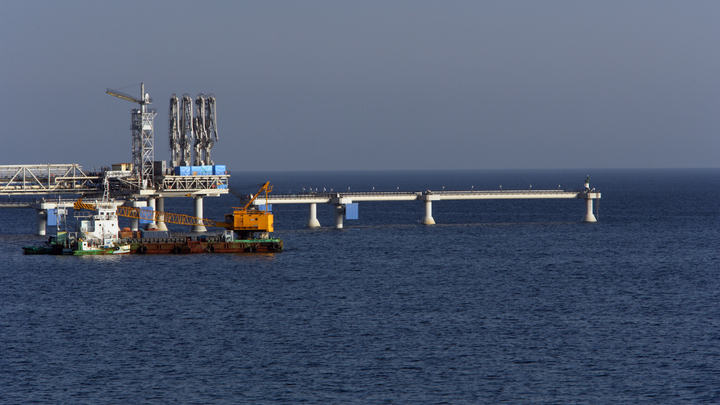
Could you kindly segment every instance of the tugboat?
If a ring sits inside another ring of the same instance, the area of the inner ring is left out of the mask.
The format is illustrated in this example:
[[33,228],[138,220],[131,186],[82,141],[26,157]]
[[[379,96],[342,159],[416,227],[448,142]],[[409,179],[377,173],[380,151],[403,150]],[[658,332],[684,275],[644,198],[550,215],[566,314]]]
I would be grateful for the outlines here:
[[130,244],[122,241],[119,237],[119,230],[117,210],[117,204],[105,202],[97,205],[97,213],[88,217],[79,217],[79,237],[75,246],[74,255],[97,255],[120,254],[130,254]]
[[[56,237],[51,237],[43,246],[23,247],[25,254],[82,255],[97,255],[126,254],[130,253],[130,243],[122,242],[118,235],[118,217],[116,211],[118,203],[110,202],[103,202],[97,205],[97,214],[86,216],[78,217],[78,225],[79,229],[77,232],[57,231]],[[63,218],[59,223],[65,223]]]

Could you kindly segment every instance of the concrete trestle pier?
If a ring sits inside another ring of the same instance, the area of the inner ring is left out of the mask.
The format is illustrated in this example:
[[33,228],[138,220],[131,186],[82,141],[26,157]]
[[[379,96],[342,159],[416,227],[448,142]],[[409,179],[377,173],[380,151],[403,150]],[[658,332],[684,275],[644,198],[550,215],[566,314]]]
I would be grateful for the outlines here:
[[[124,205],[164,212],[164,198],[169,197],[191,197],[194,201],[194,217],[203,218],[203,201],[205,197],[215,197],[228,193],[229,175],[156,175],[154,188],[140,189],[128,182],[126,177],[132,180],[130,172],[105,171],[91,176],[81,171],[77,164],[61,165],[0,166],[0,195],[13,198],[4,202],[0,201],[0,208],[31,208],[36,210],[37,233],[45,236],[49,210],[72,207],[74,201],[48,199],[14,200],[15,196],[71,195],[100,200],[103,186],[113,189],[109,194],[110,199],[124,200]],[[557,190],[491,190],[402,192],[398,191],[382,192],[333,192],[274,195],[256,199],[251,203],[256,206],[278,204],[308,204],[307,228],[316,228],[321,226],[317,216],[317,204],[334,204],[334,228],[343,229],[344,215],[349,219],[357,219],[357,203],[376,201],[422,201],[424,206],[423,224],[428,225],[436,224],[432,214],[433,203],[445,200],[558,199],[586,199],[586,207],[582,222],[597,222],[594,212],[594,200],[601,199],[601,194],[590,188],[589,177],[585,180],[584,189],[571,191]],[[153,229],[168,230],[162,217],[158,217],[157,221],[147,225]],[[138,231],[140,223],[138,219],[130,218],[131,231]],[[206,232],[206,227],[201,223],[193,226],[192,232]]]
[[582,191],[541,190],[504,190],[482,191],[433,191],[429,190],[422,192],[354,192],[312,193],[277,195],[268,195],[267,199],[263,198],[256,199],[253,204],[257,206],[267,204],[308,204],[308,216],[307,227],[312,228],[321,227],[317,217],[317,204],[334,204],[334,227],[340,230],[343,226],[343,214],[347,205],[359,202],[376,201],[424,201],[424,215],[421,222],[426,225],[436,224],[432,215],[432,201],[453,200],[487,200],[518,199],[586,199],[586,211],[582,222],[596,222],[597,220],[593,212],[593,201],[601,198],[601,194],[592,190],[587,189]]
[[[306,224],[307,228],[316,228],[321,226],[317,216],[317,204],[334,204],[334,228],[343,229],[343,217],[348,206],[360,202],[383,201],[422,201],[424,206],[423,225],[434,225],[435,221],[432,215],[433,202],[445,200],[492,200],[515,199],[585,199],[585,214],[581,221],[590,223],[598,221],[594,212],[594,200],[601,199],[601,194],[593,189],[582,191],[537,190],[454,191],[394,192],[367,192],[315,193],[276,195],[268,195],[267,199],[258,197],[252,204],[258,206],[266,204],[308,204],[308,219]],[[0,208],[31,208],[36,210],[37,234],[45,236],[49,209],[72,208],[74,200],[58,200],[32,200],[0,202]],[[146,196],[145,200],[126,200],[125,205],[135,207],[150,207],[164,212],[164,196],[156,194]],[[211,193],[194,193],[194,216],[203,218],[203,198],[207,196],[215,196],[217,192]],[[134,231],[139,230],[139,219],[130,218],[130,228]],[[205,232],[204,226],[194,226],[192,232]],[[167,230],[164,222],[156,222],[158,230]]]

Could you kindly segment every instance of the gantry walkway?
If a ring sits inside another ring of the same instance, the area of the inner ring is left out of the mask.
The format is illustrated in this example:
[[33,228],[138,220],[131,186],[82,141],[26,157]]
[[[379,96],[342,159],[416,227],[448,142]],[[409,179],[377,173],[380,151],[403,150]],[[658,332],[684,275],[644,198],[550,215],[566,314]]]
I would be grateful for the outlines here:
[[0,165],[0,196],[57,195],[81,195],[86,197],[102,195],[102,185],[105,178],[109,181],[109,193],[112,198],[177,196],[199,196],[211,195],[216,196],[228,193],[228,183],[230,175],[200,175],[192,176],[156,175],[154,183],[151,187],[144,188],[139,186],[136,180],[131,172],[111,171],[104,171],[96,173],[85,172],[79,164],[39,164],[37,165]]
[[[139,182],[137,175],[129,171],[110,171],[107,167],[96,173],[84,172],[79,164],[39,164],[37,165],[0,165],[0,208],[34,208],[37,212],[38,234],[44,236],[49,212],[54,209],[71,207],[73,202],[57,200],[61,196],[73,196],[94,199],[99,199],[106,195],[109,199],[124,200],[131,207],[150,207],[154,210],[163,211],[165,197],[192,197],[194,201],[194,213],[196,217],[203,217],[203,197],[218,196],[228,193],[229,174],[177,176],[172,174],[158,173],[152,178],[152,184]],[[131,220],[131,229],[136,230],[138,226],[137,220]],[[166,229],[164,223],[158,223],[160,231]],[[205,227],[195,227],[196,231],[203,231]]]
[[0,195],[10,196],[17,195],[34,195],[87,194],[98,193],[99,176],[85,173],[78,164],[39,164],[37,165],[0,165]]

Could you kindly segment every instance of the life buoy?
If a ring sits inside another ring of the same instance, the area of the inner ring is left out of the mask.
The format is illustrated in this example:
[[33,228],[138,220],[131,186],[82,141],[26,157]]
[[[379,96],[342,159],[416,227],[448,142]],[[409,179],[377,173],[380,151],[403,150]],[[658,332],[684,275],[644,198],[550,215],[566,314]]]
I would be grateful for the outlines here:
[[281,245],[279,243],[275,242],[272,246],[275,251],[277,251],[281,250]]
[[138,249],[139,252],[142,253],[147,253],[148,249],[146,245],[141,245]]
[[209,245],[206,250],[211,253],[214,253],[215,251],[215,249],[213,245]]

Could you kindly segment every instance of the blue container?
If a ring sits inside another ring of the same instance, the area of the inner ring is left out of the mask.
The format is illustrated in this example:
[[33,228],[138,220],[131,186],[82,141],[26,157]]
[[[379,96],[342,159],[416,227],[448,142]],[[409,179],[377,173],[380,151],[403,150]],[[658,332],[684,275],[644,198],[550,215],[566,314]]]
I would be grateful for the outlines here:
[[258,208],[259,211],[265,211],[272,212],[272,204],[268,204],[267,207],[263,204],[261,205],[259,205]]
[[345,204],[345,219],[350,220],[357,220],[359,216],[358,215],[358,204],[356,203],[348,203],[350,204]]
[[184,176],[189,176],[192,174],[191,171],[191,167],[187,166],[179,166],[174,168],[174,171],[175,175]]
[[143,231],[142,234],[143,238],[168,238],[169,236],[169,232],[167,231]]
[[205,165],[201,166],[191,166],[191,174],[195,176],[201,176],[212,175],[212,166],[208,165]]
[[213,168],[213,175],[223,175],[227,174],[226,167],[226,165],[214,165]]
[[46,225],[49,226],[57,226],[58,224],[57,218],[57,214],[55,209],[47,209],[47,221]]
[[217,188],[218,189],[228,189],[228,185],[220,184],[222,185],[218,185]]

